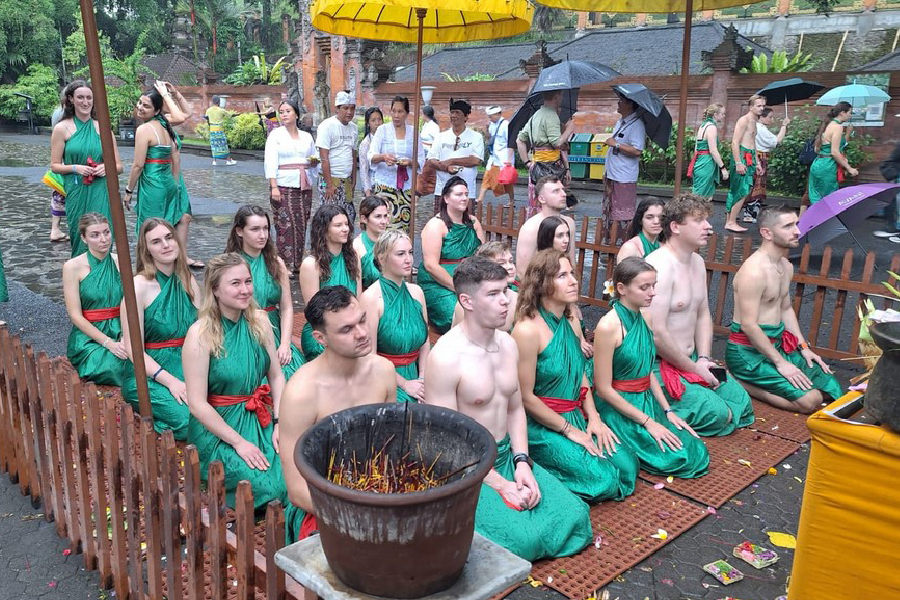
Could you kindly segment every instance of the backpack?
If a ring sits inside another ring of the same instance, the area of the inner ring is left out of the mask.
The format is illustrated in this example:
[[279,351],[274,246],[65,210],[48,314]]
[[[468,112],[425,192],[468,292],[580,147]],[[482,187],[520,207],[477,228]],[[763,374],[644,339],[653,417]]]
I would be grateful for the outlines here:
[[810,166],[816,158],[818,153],[815,148],[815,139],[810,137],[804,144],[798,155],[798,158],[801,165]]

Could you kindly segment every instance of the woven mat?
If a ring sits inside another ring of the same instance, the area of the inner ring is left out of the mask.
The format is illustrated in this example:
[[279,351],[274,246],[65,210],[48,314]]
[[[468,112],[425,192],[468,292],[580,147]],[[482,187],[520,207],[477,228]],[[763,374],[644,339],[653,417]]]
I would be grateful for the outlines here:
[[810,442],[811,436],[807,425],[808,415],[783,410],[754,399],[752,403],[756,420],[750,429],[799,443]]
[[675,479],[668,484],[665,477],[650,475],[642,470],[640,477],[652,483],[663,483],[667,489],[692,499],[704,505],[718,508],[739,492],[767,473],[768,469],[777,465],[788,456],[799,450],[799,443],[748,429],[741,429],[728,436],[715,438],[704,438],[710,455],[710,469],[707,475],[698,479]]
[[[693,526],[709,514],[704,508],[665,490],[655,490],[652,486],[639,481],[634,494],[622,502],[605,502],[591,508],[590,513],[594,534],[600,536],[600,549],[593,544],[575,556],[534,563],[532,574],[533,578],[572,599],[584,599],[612,581],[623,572],[651,555],[664,545]],[[658,529],[664,529],[667,534],[666,540],[649,537],[658,533]]]

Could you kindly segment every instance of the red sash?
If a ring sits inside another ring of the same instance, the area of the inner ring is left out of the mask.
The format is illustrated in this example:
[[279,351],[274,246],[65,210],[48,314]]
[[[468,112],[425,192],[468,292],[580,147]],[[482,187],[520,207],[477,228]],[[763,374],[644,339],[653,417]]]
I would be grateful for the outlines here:
[[96,309],[87,309],[82,311],[83,316],[90,322],[99,322],[120,317],[120,306]]
[[149,163],[166,164],[171,163],[171,159],[147,159],[146,158],[145,163]]
[[[792,353],[799,348],[799,339],[792,333],[785,329],[782,334],[780,339],[783,351],[788,354]],[[740,345],[753,346],[748,336],[742,332],[731,332],[727,341]],[[778,342],[779,338],[768,338],[774,344]]]
[[566,399],[540,396],[538,398],[549,408],[558,414],[563,414],[581,409],[583,403],[587,395],[588,387],[581,387],[578,400],[570,400]]
[[315,516],[309,513],[306,513],[301,523],[301,527],[298,536],[298,541],[302,540],[318,530],[317,520]]
[[259,420],[262,427],[267,427],[271,422],[272,416],[267,407],[273,405],[273,400],[270,395],[270,386],[266,384],[258,387],[252,395],[209,395],[208,400],[209,404],[215,407],[222,407],[245,403],[246,410],[255,412]]
[[676,400],[680,400],[686,388],[684,384],[681,380],[682,377],[689,383],[694,383],[702,385],[706,387],[710,387],[708,383],[698,375],[693,373],[683,371],[672,365],[666,361],[661,359],[660,362],[660,373],[666,390],[670,396]]
[[387,359],[396,367],[406,366],[417,361],[421,352],[418,349],[405,354],[393,354],[378,353],[378,355]]
[[746,166],[751,166],[754,164],[753,159],[754,155],[753,153],[749,151],[745,151],[743,155],[743,161]]
[[621,392],[644,392],[650,388],[651,376],[648,374],[647,376],[640,378],[628,380],[612,380],[612,388]]
[[278,310],[278,306],[277,305],[274,305],[266,307],[263,310],[266,312],[272,312]]
[[698,155],[704,154],[708,155],[711,152],[708,150],[696,150],[689,165],[687,171],[687,175],[689,178],[693,178],[693,174],[694,168]]
[[462,262],[466,258],[452,259],[448,259],[442,258],[439,260],[439,264],[445,265],[452,264],[458,264]]
[[176,338],[159,342],[145,342],[145,350],[153,350],[165,348],[169,348],[182,347],[184,343],[185,337]]

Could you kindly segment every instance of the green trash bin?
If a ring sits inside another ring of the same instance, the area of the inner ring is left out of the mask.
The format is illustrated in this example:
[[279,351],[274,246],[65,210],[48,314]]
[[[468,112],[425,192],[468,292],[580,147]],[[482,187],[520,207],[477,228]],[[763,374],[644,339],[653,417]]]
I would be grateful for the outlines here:
[[574,135],[570,141],[570,148],[568,157],[572,179],[584,179],[587,175],[588,162],[580,159],[586,159],[589,155],[592,134],[586,133],[579,133]]

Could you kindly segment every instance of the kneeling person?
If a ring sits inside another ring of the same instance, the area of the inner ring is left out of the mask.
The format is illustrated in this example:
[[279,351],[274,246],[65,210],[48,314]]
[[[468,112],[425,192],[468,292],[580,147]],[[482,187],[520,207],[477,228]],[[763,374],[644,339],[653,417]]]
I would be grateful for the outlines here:
[[526,560],[573,555],[583,549],[592,539],[588,507],[538,464],[530,465],[526,420],[517,378],[518,351],[512,337],[500,330],[505,324],[509,302],[505,294],[507,274],[503,267],[484,257],[471,257],[460,264],[453,277],[453,285],[464,312],[463,321],[440,338],[428,357],[425,380],[425,403],[457,410],[475,419],[489,430],[497,441],[498,456],[482,487],[476,513],[476,531]]
[[787,258],[788,250],[799,246],[798,216],[791,208],[780,206],[764,209],[759,218],[759,228],[762,241],[760,248],[746,260],[737,273],[733,282],[735,309],[726,354],[728,368],[752,396],[780,408],[807,413],[815,411],[826,398],[836,399],[842,395],[841,387],[828,366],[807,346],[800,331],[798,320],[790,301],[789,290],[794,268]]
[[299,369],[285,387],[279,413],[280,445],[286,455],[281,464],[290,502],[285,511],[286,542],[290,544],[305,537],[317,529],[309,490],[293,459],[294,449],[301,435],[316,423],[338,411],[368,404],[395,402],[397,386],[393,364],[374,353],[366,322],[366,313],[354,295],[344,286],[328,286],[316,292],[305,309],[306,320],[311,324],[315,340],[324,346],[323,353]]

